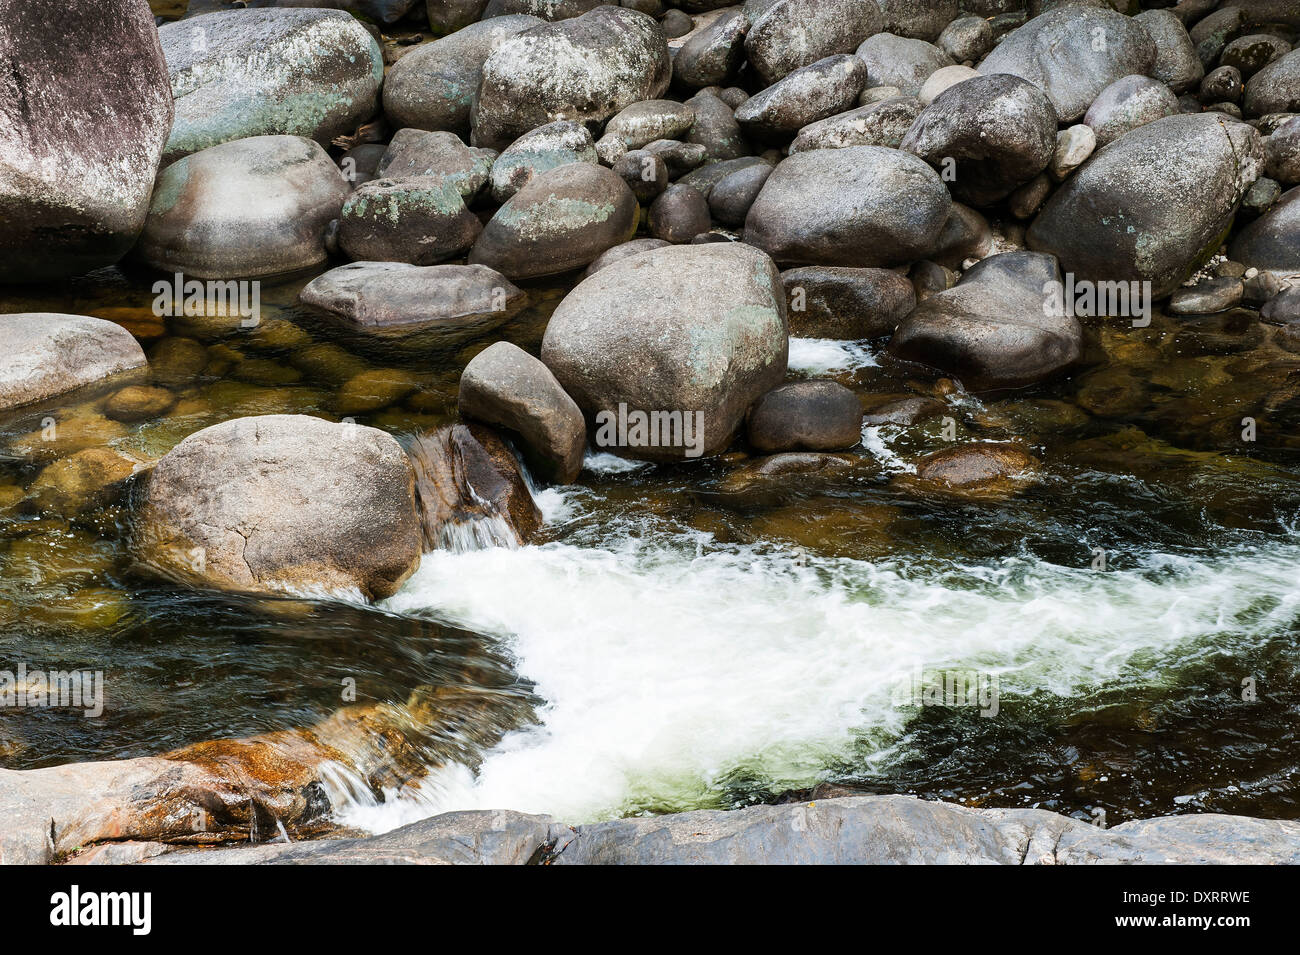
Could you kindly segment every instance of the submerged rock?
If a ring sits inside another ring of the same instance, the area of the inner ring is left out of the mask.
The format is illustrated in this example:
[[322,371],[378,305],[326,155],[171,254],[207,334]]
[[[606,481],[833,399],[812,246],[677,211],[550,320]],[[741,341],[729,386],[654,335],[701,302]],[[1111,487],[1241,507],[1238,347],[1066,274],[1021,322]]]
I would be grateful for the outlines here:
[[336,424],[306,415],[269,415],[229,420],[189,435],[153,467],[136,507],[131,547],[138,561],[171,579],[200,586],[257,593],[354,591],[371,600],[391,595],[419,564],[421,542],[411,465],[398,442],[382,431],[349,423]]
[[[779,276],[770,258],[739,242],[665,247],[631,255],[601,269],[578,285],[555,309],[542,342],[541,358],[586,415],[589,426],[596,428],[595,447],[628,456],[656,460],[675,460],[717,454],[728,446],[750,404],[784,378],[787,355],[786,307]],[[664,415],[638,431],[636,416],[649,416]]]
[[459,382],[458,407],[462,415],[501,427],[522,439],[526,455],[538,476],[547,481],[562,484],[573,483],[581,470],[586,441],[586,429],[582,412],[541,361],[509,342],[497,342],[473,358],[465,367]]
[[894,265],[925,257],[936,246],[952,205],[950,194],[937,173],[923,161],[910,154],[882,147],[858,146],[839,149],[821,149],[797,153],[777,164],[748,212],[744,240],[768,252],[779,263],[793,265],[813,264],[866,267]]
[[42,4],[7,3],[0,24],[0,62],[6,63],[0,113],[0,283],[63,279],[115,263],[128,251],[143,227],[151,191],[173,117],[172,100],[156,29],[146,6],[133,0],[103,0],[72,13]]
[[318,144],[297,136],[259,136],[214,146],[175,162],[161,173],[136,254],[148,265],[169,273],[178,272],[199,279],[254,278],[303,270],[323,263],[327,257],[323,235],[329,222],[337,217],[351,189],[340,171]]
[[914,483],[923,490],[979,498],[987,497],[998,498],[1012,495],[1026,479],[1033,476],[1040,462],[1017,444],[988,442],[950,447],[926,456],[918,462],[915,477],[907,476],[899,483],[906,485]]
[[559,119],[599,125],[630,104],[663,95],[668,86],[671,70],[666,40],[658,24],[646,15],[625,8],[602,6],[575,18],[538,26],[501,43],[484,61],[481,82],[473,108],[472,144],[500,149],[534,128]]
[[900,323],[889,344],[890,353],[903,360],[915,362],[957,377],[969,390],[982,391],[1020,387],[1044,380],[1079,362],[1083,352],[1083,331],[1075,316],[1055,312],[1049,285],[1062,281],[1059,269],[1053,257],[1031,252],[1013,252],[988,257],[969,270],[955,287],[929,295]]
[[349,14],[330,10],[248,9],[207,14],[168,24],[158,30],[170,75],[177,111],[164,159],[169,162],[224,142],[255,136],[278,135],[302,136],[323,143],[350,131],[376,112],[384,61],[377,41]]
[[397,262],[356,262],[324,273],[302,288],[298,300],[328,319],[350,345],[380,354],[391,348],[413,351],[441,350],[459,346],[487,334],[513,318],[528,302],[528,295],[496,271],[481,265],[439,265],[423,267]]
[[1027,232],[1029,247],[1058,256],[1063,269],[1092,282],[1151,281],[1154,299],[1168,295],[1219,246],[1232,222],[1236,206],[1263,169],[1263,148],[1257,130],[1218,114],[1168,116],[1128,132],[1100,151],[1050,198]]
[[57,396],[81,387],[137,374],[143,376],[146,363],[144,352],[133,336],[119,325],[93,317],[52,313],[18,313],[0,315],[0,340],[5,344],[0,350],[0,413]]

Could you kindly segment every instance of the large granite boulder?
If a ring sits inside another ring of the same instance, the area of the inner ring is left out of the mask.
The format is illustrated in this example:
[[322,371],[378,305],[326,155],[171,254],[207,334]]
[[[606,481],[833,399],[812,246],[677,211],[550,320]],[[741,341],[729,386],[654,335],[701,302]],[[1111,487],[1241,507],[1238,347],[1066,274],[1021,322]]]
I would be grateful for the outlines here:
[[472,114],[472,144],[500,150],[534,128],[561,119],[597,126],[633,103],[661,96],[667,89],[672,69],[666,39],[658,24],[647,15],[621,7],[602,6],[578,17],[538,26],[501,43],[486,59]]
[[353,16],[340,11],[309,9],[245,9],[206,14],[167,24],[159,30],[177,110],[165,157],[168,162],[218,144],[247,137],[269,135],[303,136],[324,143],[350,131],[376,113],[384,63],[379,45]]
[[976,76],[947,89],[922,111],[900,144],[900,149],[916,154],[941,170],[951,167],[950,187],[957,200],[977,206],[987,206],[1004,198],[1046,169],[1055,149],[1058,120],[1053,104],[1038,88],[1014,75]]
[[819,149],[796,153],[779,163],[767,180],[747,215],[744,240],[764,250],[782,265],[833,265],[855,267],[891,266],[923,258],[935,248],[952,208],[951,196],[937,173],[925,162],[911,154],[883,147],[857,146],[838,149]]
[[[721,453],[729,444],[751,403],[784,379],[788,351],[785,298],[775,264],[763,253],[737,242],[663,247],[629,256],[601,269],[580,283],[557,307],[547,327],[541,350],[542,360],[585,413],[597,447],[622,455],[655,460],[677,460]],[[649,418],[649,428],[637,431],[637,419]]]
[[792,72],[834,54],[852,53],[862,42],[882,29],[883,20],[875,0],[776,0],[755,16],[744,40],[744,49],[748,62],[764,81],[770,84]]
[[394,125],[430,130],[446,130],[468,137],[474,98],[482,79],[483,64],[492,52],[509,39],[544,22],[538,17],[518,15],[499,17],[469,25],[431,43],[417,46],[390,67],[383,86],[384,113]]
[[419,564],[422,544],[412,465],[396,440],[385,432],[347,422],[339,424],[304,415],[269,415],[228,420],[190,435],[158,461],[150,473],[135,509],[132,548],[139,562],[173,580],[200,586],[254,593],[354,593],[373,600],[391,595]]
[[513,280],[557,274],[586,266],[606,250],[630,238],[636,227],[639,210],[637,200],[623,179],[605,167],[588,163],[562,165],[532,178],[495,213],[473,245],[468,257],[469,263],[487,265]]
[[894,357],[926,366],[957,378],[971,391],[992,391],[1036,384],[1073,366],[1083,355],[1083,334],[1078,319],[1064,309],[1055,309],[1050,284],[1063,280],[1056,261],[1051,256],[1030,252],[1013,252],[991,256],[974,265],[953,288],[932,294],[920,303],[899,325],[890,341],[889,350]]
[[1057,256],[1063,269],[1089,281],[1150,281],[1155,299],[1169,294],[1221,244],[1233,220],[1237,205],[1263,169],[1263,147],[1258,131],[1217,112],[1166,117],[1136,128],[1100,150],[1054,193],[1027,231],[1029,247]]
[[61,0],[30,0],[5,4],[0,19],[0,63],[5,63],[0,93],[0,282],[26,282],[65,278],[115,263],[127,252],[143,228],[149,200],[173,117],[172,99],[156,28],[147,6],[137,0],[111,0],[79,4],[74,12]]
[[1066,4],[1043,13],[1007,35],[977,67],[982,74],[1010,73],[1040,87],[1052,101],[1061,120],[1069,123],[1083,116],[1089,105],[1105,87],[1125,75],[1149,73],[1156,61],[1156,44],[1138,22],[1116,11],[1079,4]]
[[328,223],[337,218],[351,187],[324,149],[311,140],[294,136],[261,136],[224,143],[176,161],[160,174],[143,233],[134,253],[151,267],[200,279],[253,278],[293,272],[322,264],[327,258],[324,235]]

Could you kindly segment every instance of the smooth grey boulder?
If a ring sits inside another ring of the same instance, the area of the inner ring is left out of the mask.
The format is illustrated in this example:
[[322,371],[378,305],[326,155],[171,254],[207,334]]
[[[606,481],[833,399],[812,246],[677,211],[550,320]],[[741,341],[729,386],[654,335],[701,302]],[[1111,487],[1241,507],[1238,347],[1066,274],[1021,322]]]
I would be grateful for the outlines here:
[[604,122],[632,103],[661,96],[667,89],[672,71],[666,39],[657,23],[644,14],[621,7],[601,6],[576,18],[543,24],[503,42],[489,55],[482,68],[482,81],[472,108],[472,144],[500,149],[535,127],[559,120],[571,120],[593,126]]
[[471,23],[449,35],[411,50],[389,68],[383,87],[383,110],[393,125],[429,130],[446,130],[465,136],[469,135],[473,102],[482,78],[483,64],[491,53],[510,38],[544,23],[539,17],[517,15]]
[[1242,230],[1233,241],[1229,250],[1231,259],[1250,267],[1282,273],[1300,273],[1300,187],[1296,187],[1283,194],[1281,198],[1269,211]]
[[791,153],[811,150],[865,145],[898,148],[924,108],[920,100],[912,96],[896,96],[849,110],[809,124],[800,129],[790,147]]
[[327,320],[345,342],[359,350],[382,355],[394,350],[421,351],[449,349],[483,336],[510,320],[528,303],[528,295],[494,270],[480,265],[449,265],[419,266],[395,262],[355,262],[331,270],[313,279],[299,293],[299,302]]
[[163,159],[168,162],[218,144],[253,136],[296,135],[327,143],[375,115],[383,74],[383,57],[377,41],[349,14],[332,10],[244,9],[202,15],[163,25],[158,31],[170,75],[175,104],[175,120]]
[[959,0],[877,0],[883,19],[881,30],[901,36],[929,41],[935,40],[949,23],[956,19],[962,5]]
[[675,80],[690,87],[699,88],[725,84],[740,68],[745,61],[745,38],[751,24],[740,6],[726,10],[705,26],[692,33],[681,46],[673,60],[673,75]]
[[707,198],[710,194],[713,186],[736,171],[756,165],[772,165],[766,160],[756,156],[745,156],[734,159],[707,163],[696,168],[682,176],[678,181],[695,189]]
[[611,169],[624,180],[642,205],[648,205],[667,188],[670,182],[670,175],[667,164],[660,156],[645,149],[636,149],[626,153],[612,164]]
[[0,351],[0,413],[47,399],[95,383],[127,377],[146,366],[145,355],[140,345],[126,329],[111,322],[87,316],[52,313],[13,313],[0,315],[0,339],[5,345]]
[[668,170],[670,178],[680,177],[703,165],[708,165],[709,155],[707,147],[701,144],[689,143],[673,140],[657,140],[646,145],[643,150],[663,160]]
[[635,255],[654,249],[666,247],[673,244],[664,240],[655,238],[640,238],[630,240],[615,246],[605,251],[586,268],[583,273],[583,278],[588,277],[603,268],[631,255]]
[[709,230],[711,226],[711,215],[709,203],[700,192],[688,185],[677,183],[670,186],[653,201],[647,211],[647,225],[651,236],[673,243],[690,242],[694,237]]
[[1205,69],[1196,52],[1195,46],[1181,20],[1168,9],[1152,9],[1142,11],[1132,18],[1144,28],[1156,45],[1156,57],[1147,75],[1164,83],[1177,95],[1197,88],[1204,75]]
[[834,265],[856,267],[892,266],[926,257],[938,241],[951,210],[952,198],[938,174],[925,162],[908,153],[882,147],[856,146],[796,153],[779,163],[764,185],[747,216],[744,235],[745,241],[762,249],[783,265]]
[[[339,9],[357,13],[378,23],[391,24],[401,19],[415,6],[418,0],[250,0],[245,5],[250,8],[271,7],[291,8],[296,7],[308,7],[334,9]],[[179,6],[183,7],[189,4],[187,0]]]
[[637,149],[657,140],[666,139],[678,139],[690,130],[695,120],[694,110],[688,105],[671,100],[650,99],[631,104],[612,117],[605,126],[603,137],[615,137],[621,140],[628,149]]
[[1235,4],[1229,4],[1198,19],[1189,29],[1189,34],[1197,50],[1197,54],[1206,70],[1210,70],[1218,60],[1227,42],[1237,36],[1243,28],[1245,19],[1242,6]]
[[743,226],[747,213],[774,167],[764,164],[757,164],[731,173],[719,180],[709,192],[707,201],[711,216],[724,226],[735,228]]
[[898,148],[915,154],[937,168],[950,171],[949,186],[957,200],[984,207],[1007,197],[1014,189],[1044,171],[1056,146],[1057,116],[1050,100],[1035,86],[1018,77],[1004,74],[977,76],[947,89],[921,112]]
[[424,5],[429,25],[432,31],[444,38],[448,37],[473,26],[476,22],[481,20],[486,7],[487,0],[426,0]]
[[586,441],[586,426],[582,411],[541,361],[511,343],[502,341],[492,345],[477,355],[466,365],[459,382],[458,409],[463,416],[501,427],[519,438],[531,468],[542,479],[551,483],[568,484],[576,480],[581,470]]
[[422,266],[432,265],[460,255],[470,249],[482,231],[482,223],[465,205],[462,183],[453,178],[434,175],[394,179],[375,179],[358,186],[347,199],[338,215],[338,245],[347,256],[358,261],[396,262]]
[[469,263],[487,265],[514,280],[558,274],[587,265],[603,252],[633,236],[639,216],[638,201],[621,177],[600,165],[574,162],[537,175],[497,210],[475,242],[469,254]]
[[867,80],[867,68],[860,59],[852,55],[843,54],[827,57],[812,64],[795,70],[740,105],[733,116],[746,135],[764,138],[778,138],[793,134],[808,124],[844,111],[853,105]]
[[1104,146],[1130,130],[1163,117],[1177,115],[1180,111],[1178,99],[1163,82],[1143,76],[1132,75],[1123,77],[1106,87],[1091,104],[1086,113],[1083,122],[1094,131],[1098,147]]
[[1296,50],[1266,66],[1254,75],[1245,85],[1244,109],[1247,116],[1261,116],[1271,113],[1287,113],[1300,112],[1300,50]]
[[1263,169],[1263,148],[1258,131],[1215,112],[1165,117],[1131,131],[1099,151],[1050,198],[1027,232],[1029,248],[1057,255],[1063,269],[1090,281],[1151,281],[1154,299],[1168,295],[1223,242],[1238,204]]
[[483,12],[482,20],[511,15],[529,15],[536,16],[546,21],[557,21],[577,17],[601,5],[606,0],[489,0]]
[[1042,89],[1052,101],[1062,122],[1078,120],[1106,86],[1125,75],[1148,74],[1156,60],[1156,44],[1139,23],[1116,11],[1079,5],[1068,5],[1045,12],[1008,34],[977,67],[983,74],[1006,73],[1017,75]]
[[974,16],[965,16],[951,21],[942,31],[934,43],[956,63],[977,62],[991,50],[995,42],[994,30],[990,22],[982,17]]
[[1244,293],[1244,284],[1241,278],[1223,276],[1206,279],[1193,286],[1181,288],[1172,295],[1167,306],[1167,312],[1176,315],[1207,315],[1222,312],[1235,307],[1241,303]]
[[737,158],[750,155],[752,150],[734,116],[734,110],[717,96],[704,89],[686,101],[695,113],[695,120],[684,141],[688,144],[700,145],[705,148],[707,161],[717,161]]
[[431,177],[450,181],[468,204],[488,181],[493,164],[491,156],[483,151],[466,146],[455,134],[443,131],[425,131],[409,128],[396,131],[376,168],[376,178],[389,179],[405,179],[419,177]]
[[867,65],[868,77],[867,87],[896,87],[901,94],[916,95],[928,77],[940,68],[955,65],[950,57],[936,46],[923,40],[902,37],[889,33],[877,33],[866,40],[856,49],[856,55]]
[[1267,175],[1282,184],[1293,185],[1300,182],[1300,116],[1289,119],[1264,140]]
[[971,391],[1000,391],[1039,383],[1072,367],[1083,356],[1084,334],[1077,318],[1052,308],[1051,284],[1063,281],[1055,258],[1035,252],[1011,252],[987,257],[968,270],[954,288],[929,294],[899,325],[889,343],[890,355],[955,376]]
[[156,463],[137,502],[131,546],[138,561],[170,579],[198,586],[254,593],[353,592],[374,600],[391,595],[419,564],[422,544],[412,465],[396,440],[384,431],[349,423],[338,424],[305,415],[271,415],[231,419],[187,436]]
[[777,0],[753,20],[744,41],[744,51],[749,64],[768,85],[795,71],[831,55],[852,53],[866,39],[882,30],[883,21],[875,0]]
[[150,267],[202,279],[255,278],[293,272],[317,266],[327,259],[323,235],[328,224],[338,218],[351,186],[321,146],[309,139],[295,136],[255,136],[210,147],[171,163],[159,176],[144,229],[134,253]]
[[491,194],[494,201],[504,203],[537,175],[573,162],[598,163],[593,137],[584,125],[568,121],[559,121],[544,125],[522,136],[503,150],[492,165],[491,180]]
[[861,441],[862,411],[857,395],[850,389],[834,381],[813,379],[786,383],[766,393],[755,402],[746,419],[747,442],[758,451],[766,453],[793,451],[832,451],[852,448]]
[[[630,255],[595,272],[571,291],[554,311],[542,342],[541,357],[596,429],[596,445],[620,455],[655,460],[677,460],[717,454],[726,449],[751,403],[784,379],[788,352],[785,299],[775,265],[761,252],[738,242],[670,246]],[[678,417],[675,431],[667,423],[642,439],[630,429],[609,435],[609,416],[618,417],[621,407],[625,417],[632,411]]]
[[980,76],[979,72],[972,68],[960,65],[956,65],[942,68],[932,73],[922,86],[917,95],[923,106],[928,106],[944,92],[954,86]]
[[781,276],[787,299],[789,328],[793,336],[845,340],[875,339],[890,335],[901,321],[916,305],[916,295],[911,281],[904,275],[889,269],[812,266],[782,271]]
[[156,29],[148,8],[135,0],[105,0],[69,12],[63,4],[46,1],[6,4],[0,23],[0,62],[5,63],[0,113],[0,282],[42,281],[69,277],[114,264],[129,250],[142,229],[173,114],[171,91]]

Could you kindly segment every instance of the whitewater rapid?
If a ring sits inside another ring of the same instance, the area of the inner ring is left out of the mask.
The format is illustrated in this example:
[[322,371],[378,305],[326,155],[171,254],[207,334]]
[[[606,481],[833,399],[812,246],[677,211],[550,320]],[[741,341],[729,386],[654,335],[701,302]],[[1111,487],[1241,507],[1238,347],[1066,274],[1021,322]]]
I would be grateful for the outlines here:
[[[1064,567],[1025,557],[971,566],[927,560],[883,562],[820,558],[771,546],[718,545],[702,533],[607,527],[597,541],[426,554],[418,572],[383,606],[391,612],[421,614],[499,638],[544,703],[537,725],[516,730],[486,754],[477,774],[460,765],[438,769],[413,792],[377,805],[352,805],[343,820],[379,832],[443,810],[488,808],[550,813],[571,823],[610,817],[647,807],[663,810],[718,805],[719,783],[738,774],[764,781],[775,791],[812,785],[844,759],[888,761],[913,710],[898,703],[897,688],[917,668],[971,668],[997,677],[1002,697],[1037,692],[1069,696],[1118,679],[1138,686],[1163,680],[1170,668],[1294,625],[1300,610],[1299,546],[1283,541],[1202,558],[1150,553],[1122,571]],[[550,521],[572,521],[593,492],[577,489],[544,491],[539,500]]]

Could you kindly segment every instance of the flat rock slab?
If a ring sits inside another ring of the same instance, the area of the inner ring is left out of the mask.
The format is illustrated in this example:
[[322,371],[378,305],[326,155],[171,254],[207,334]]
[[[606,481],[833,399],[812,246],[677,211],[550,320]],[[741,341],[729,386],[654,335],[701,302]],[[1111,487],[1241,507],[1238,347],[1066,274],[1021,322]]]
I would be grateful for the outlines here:
[[974,809],[902,795],[867,795],[727,811],[696,811],[660,816],[622,819],[569,828],[548,817],[505,811],[456,812],[439,815],[372,838],[170,854],[149,860],[149,864],[518,864],[547,861],[559,865],[604,864],[990,864],[994,865],[1119,864],[1300,864],[1300,822],[1212,814],[1163,817],[1103,829],[1050,811],[1031,809]]
[[52,313],[19,313],[0,316],[0,339],[5,345],[0,351],[0,412],[41,401],[72,390],[145,367],[145,354],[135,338],[121,326],[93,317]]

